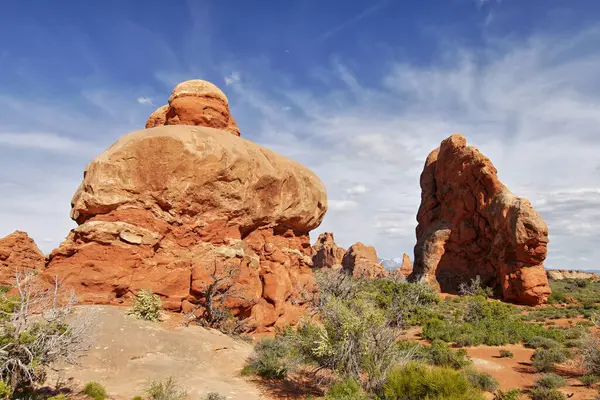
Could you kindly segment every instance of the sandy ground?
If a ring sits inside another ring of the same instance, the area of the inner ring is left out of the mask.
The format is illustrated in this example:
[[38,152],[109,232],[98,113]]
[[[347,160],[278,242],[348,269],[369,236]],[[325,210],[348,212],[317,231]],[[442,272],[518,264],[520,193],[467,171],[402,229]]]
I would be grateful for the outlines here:
[[125,308],[106,306],[85,306],[80,308],[97,313],[94,343],[87,356],[81,360],[81,366],[65,366],[65,376],[70,384],[81,385],[93,380],[102,383],[111,397],[131,399],[134,395],[143,395],[149,381],[173,376],[180,384],[188,390],[191,400],[200,400],[210,392],[217,392],[230,399],[249,400],[269,398],[262,395],[260,387],[238,375],[252,349],[251,345],[231,338],[217,331],[204,329],[196,326],[180,327],[173,320],[176,316],[165,313],[165,321],[161,323],[141,321],[126,315]]

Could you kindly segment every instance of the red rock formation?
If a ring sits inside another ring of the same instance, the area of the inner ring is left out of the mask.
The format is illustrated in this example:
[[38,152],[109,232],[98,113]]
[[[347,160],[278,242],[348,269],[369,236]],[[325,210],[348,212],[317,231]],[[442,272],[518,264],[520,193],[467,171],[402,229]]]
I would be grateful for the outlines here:
[[29,269],[38,270],[43,269],[45,262],[45,257],[33,240],[29,237],[27,233],[22,231],[15,231],[15,232],[3,238],[0,238],[0,285],[10,285],[14,283],[15,273]]
[[326,232],[320,235],[319,236],[316,242],[313,246],[313,256],[312,260],[314,268],[335,268],[333,269],[341,268],[343,258],[346,251],[342,248],[336,245],[334,241],[333,233]]
[[414,269],[411,279],[422,279],[440,287],[443,292],[456,292],[460,283],[481,276],[484,284],[494,287],[503,300],[530,305],[543,304],[551,293],[543,264],[547,253],[548,230],[544,221],[533,209],[528,200],[514,196],[499,180],[496,170],[489,159],[472,146],[467,146],[465,137],[455,134],[444,140],[440,147],[429,153],[421,178],[421,203],[417,217],[418,222]]
[[360,242],[357,242],[348,249],[342,260],[342,265],[344,270],[352,275],[356,278],[371,279],[379,278],[387,276],[387,272],[383,266],[378,261],[376,250],[373,246],[367,246]]
[[259,330],[294,322],[303,311],[304,291],[314,289],[309,232],[320,224],[326,210],[326,193],[323,184],[311,171],[295,162],[239,137],[206,127],[180,125],[158,127],[126,134],[87,166],[83,181],[73,198],[71,216],[79,225],[51,255],[44,277],[48,279],[57,274],[76,290],[82,301],[109,304],[127,302],[139,289],[151,289],[162,297],[165,309],[190,311],[196,304],[202,305],[207,286],[217,277],[231,274],[230,285],[235,296],[229,297],[225,303],[233,314],[245,318]]
[[240,136],[240,132],[233,118],[230,114],[228,99],[220,89],[211,83],[201,80],[190,80],[177,85],[170,96],[168,105],[161,106],[151,114],[146,123],[146,128],[167,125],[190,125],[211,127]]
[[409,256],[405,253],[403,255],[402,265],[398,268],[393,271],[397,276],[402,276],[400,277],[406,278],[412,273],[413,269],[413,265]]

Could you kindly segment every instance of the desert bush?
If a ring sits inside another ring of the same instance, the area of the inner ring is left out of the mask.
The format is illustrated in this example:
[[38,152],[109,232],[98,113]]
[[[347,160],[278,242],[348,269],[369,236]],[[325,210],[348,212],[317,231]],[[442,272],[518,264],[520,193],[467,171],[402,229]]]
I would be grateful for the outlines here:
[[94,381],[91,381],[86,384],[83,390],[83,393],[89,397],[95,400],[104,400],[106,397],[106,391],[104,387],[99,383]]
[[506,391],[498,390],[495,394],[494,392],[494,396],[493,400],[518,400],[521,398],[521,394],[522,394],[520,389],[511,389]]
[[367,400],[368,398],[361,385],[356,379],[352,378],[348,378],[334,383],[328,391],[325,397],[326,400]]
[[7,384],[4,381],[0,380],[0,399],[9,399],[11,396],[13,392],[13,389]]
[[514,356],[514,354],[510,351],[505,349],[501,349],[499,354],[500,358],[513,358]]
[[131,399],[134,400],[142,400],[144,399],[140,396],[135,396]]
[[1,345],[0,358],[0,378],[10,389],[11,393],[18,388],[28,389],[45,380],[47,368],[57,362],[73,363],[88,349],[91,342],[91,329],[93,318],[92,312],[80,310],[77,314],[74,310],[75,298],[73,292],[65,292],[56,280],[53,288],[42,285],[34,273],[16,274],[16,296],[0,295],[0,341]]
[[380,279],[368,282],[364,282],[361,287],[362,295],[370,296],[374,301],[375,305],[386,312],[390,325],[402,328],[416,324],[423,319],[433,305],[439,301],[439,296],[430,286],[424,283],[399,283],[389,279]]
[[395,369],[388,374],[387,379],[383,387],[383,393],[386,400],[475,400],[484,399],[480,390],[472,386],[464,374],[449,368],[439,367],[430,367],[414,363],[410,363],[403,367]]
[[486,372],[480,372],[472,368],[467,368],[465,371],[468,380],[471,384],[473,386],[487,392],[493,392],[498,389],[499,384],[497,380],[490,374]]
[[185,400],[188,395],[187,391],[181,388],[177,382],[171,377],[170,377],[163,381],[157,380],[151,382],[146,390],[146,392],[151,400]]
[[227,397],[216,392],[210,392],[205,396],[205,400],[226,400],[227,398]]
[[454,350],[447,344],[439,340],[434,340],[430,346],[423,347],[424,359],[430,364],[443,367],[449,367],[455,369],[461,369],[471,364],[471,360],[469,359],[465,350],[463,349]]
[[468,283],[462,282],[459,286],[459,293],[463,296],[478,296],[491,297],[493,294],[491,287],[484,287],[480,277],[478,274],[475,279],[473,279]]
[[579,379],[584,386],[590,387],[597,383],[599,381],[599,377],[597,375],[591,374],[582,375]]
[[528,340],[526,344],[526,347],[536,349],[540,348],[547,349],[560,347],[560,344],[555,340],[546,337],[536,336]]
[[600,336],[591,334],[583,340],[580,349],[581,355],[585,369],[591,374],[600,375]]
[[566,380],[562,377],[556,374],[552,373],[546,373],[541,375],[539,379],[536,382],[535,386],[539,388],[554,389],[558,388],[563,387],[567,384]]
[[536,369],[541,372],[546,372],[553,371],[555,367],[555,363],[560,363],[566,361],[566,356],[563,350],[558,348],[545,349],[539,348],[541,349],[537,349],[531,359],[532,361],[532,366]]
[[290,345],[290,341],[284,336],[278,336],[274,338],[266,338],[257,343],[242,372],[244,374],[255,374],[267,378],[281,379],[286,377],[288,373],[294,370],[299,365],[299,360],[293,357],[292,349]]
[[545,388],[534,387],[529,394],[532,400],[565,400],[568,398],[564,394],[559,391],[555,389],[551,389]]
[[136,295],[132,307],[126,312],[130,315],[132,315],[139,319],[150,321],[158,321],[160,317],[160,311],[162,303],[158,295],[153,294],[152,290],[141,289]]

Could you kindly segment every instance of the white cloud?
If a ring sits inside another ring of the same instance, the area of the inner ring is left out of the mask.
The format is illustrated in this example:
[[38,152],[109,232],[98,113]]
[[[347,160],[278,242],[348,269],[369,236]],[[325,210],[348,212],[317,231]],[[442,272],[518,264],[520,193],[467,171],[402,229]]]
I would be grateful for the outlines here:
[[145,105],[153,105],[153,103],[152,98],[148,97],[141,96],[137,98],[137,102],[140,104]]
[[233,85],[239,82],[241,78],[240,73],[236,71],[234,71],[229,75],[224,77],[225,84],[228,86]]
[[369,190],[367,187],[361,184],[357,184],[359,185],[352,186],[345,189],[345,192],[351,195],[359,195],[367,193]]
[[[600,50],[595,45],[600,38],[600,30],[587,30],[568,37],[539,36],[521,40],[489,42],[487,48],[480,51],[452,48],[435,64],[425,67],[402,62],[392,63],[379,82],[363,83],[337,58],[328,72],[321,69],[315,75],[322,91],[314,92],[299,84],[294,85],[291,77],[268,71],[269,89],[258,82],[235,91],[236,107],[232,112],[241,119],[257,121],[257,134],[249,138],[298,160],[313,169],[326,185],[332,205],[322,225],[314,234],[327,230],[333,231],[344,248],[357,241],[375,244],[381,256],[390,258],[406,252],[412,254],[415,238],[416,215],[420,200],[419,177],[426,155],[451,133],[460,132],[493,161],[503,182],[517,194],[529,198],[548,223],[551,235],[548,265],[555,268],[594,267],[581,264],[580,256],[594,261],[600,259],[600,249],[592,242],[600,228],[596,210],[600,210],[593,195],[598,183],[598,154],[600,150],[600,85],[590,84],[599,80]],[[360,195],[360,204],[350,203],[352,194],[346,181],[368,183],[371,190]],[[578,212],[568,212],[562,201],[580,207]],[[282,115],[277,109],[293,105],[293,111]],[[245,75],[255,77],[252,70],[244,70]]]
[[69,152],[85,150],[89,150],[93,147],[84,142],[77,141],[67,137],[65,137],[50,133],[0,133],[0,144],[10,147],[36,149],[59,152]]
[[357,202],[350,200],[337,200],[331,199],[329,200],[328,201],[328,208],[329,210],[334,212],[339,211],[343,212],[352,210],[358,208],[359,204]]

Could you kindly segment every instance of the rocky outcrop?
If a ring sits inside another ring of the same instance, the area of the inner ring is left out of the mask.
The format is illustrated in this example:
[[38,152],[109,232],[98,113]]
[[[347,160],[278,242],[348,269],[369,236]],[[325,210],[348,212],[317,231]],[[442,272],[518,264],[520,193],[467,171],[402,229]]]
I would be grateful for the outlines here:
[[409,256],[405,253],[403,255],[402,262],[401,266],[393,270],[393,273],[397,276],[405,278],[409,277],[413,270],[413,265],[411,260]]
[[314,268],[327,268],[340,269],[343,258],[346,252],[342,247],[337,246],[334,240],[333,233],[326,232],[321,234],[313,246],[313,255],[312,260]]
[[578,279],[600,281],[600,274],[593,272],[589,272],[581,270],[547,270],[548,279],[553,280]]
[[[57,274],[78,293],[82,302],[108,304],[127,303],[139,289],[151,289],[162,298],[164,307],[171,310],[189,311],[204,304],[208,285],[223,278],[229,294],[224,303],[231,312],[259,330],[294,322],[303,313],[305,292],[315,290],[309,232],[320,224],[327,207],[326,193],[323,184],[310,170],[295,162],[258,145],[224,131],[200,126],[169,126],[156,127],[127,134],[89,164],[84,173],[84,179],[73,198],[71,216],[79,225],[51,255],[44,276],[47,280]],[[189,90],[193,95],[200,94],[206,97],[205,92]]]
[[343,270],[356,278],[368,279],[372,279],[384,277],[388,274],[383,265],[379,263],[375,247],[371,246],[367,246],[360,242],[357,242],[349,248],[343,257],[342,264]]
[[465,137],[455,134],[446,139],[427,157],[420,181],[422,192],[417,220],[414,271],[411,275],[412,280],[421,279],[439,287],[444,292],[456,293],[461,282],[466,282],[480,275],[484,284],[494,288],[497,294],[507,301],[531,305],[544,303],[551,292],[543,264],[546,257],[548,238],[548,230],[544,221],[535,211],[528,200],[513,195],[498,179],[497,171],[489,159],[472,146],[467,146]]
[[18,272],[22,272],[25,270],[42,270],[45,264],[45,257],[33,240],[29,237],[27,233],[22,231],[16,231],[3,238],[0,238],[0,285],[10,285],[14,283],[15,275]]
[[239,136],[240,132],[235,121],[230,113],[228,100],[225,94],[217,87],[209,82],[201,80],[190,80],[177,85],[169,98],[168,105],[161,106],[151,114],[146,123],[145,127],[150,128],[167,125],[189,125],[211,127]]

